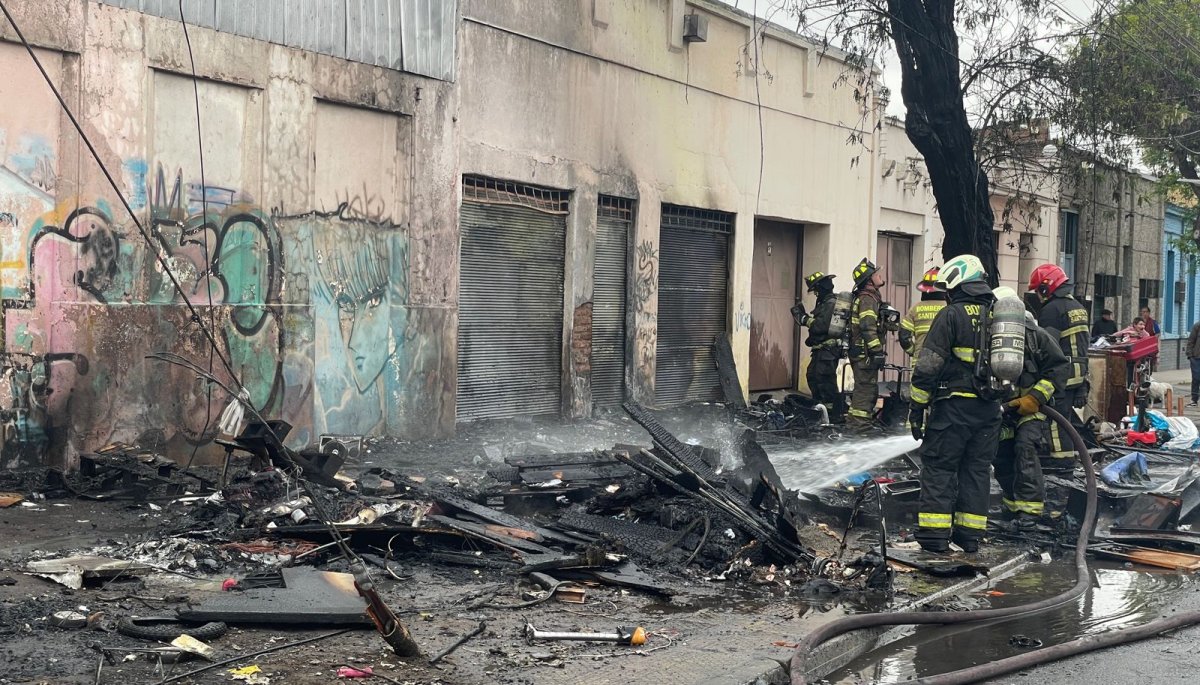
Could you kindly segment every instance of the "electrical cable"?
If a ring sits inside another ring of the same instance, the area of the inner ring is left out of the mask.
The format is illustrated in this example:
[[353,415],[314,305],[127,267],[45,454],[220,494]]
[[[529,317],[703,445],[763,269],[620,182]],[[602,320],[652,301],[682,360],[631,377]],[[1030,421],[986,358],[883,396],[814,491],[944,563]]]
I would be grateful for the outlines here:
[[[200,229],[203,236],[203,249],[205,272],[201,275],[205,280],[205,288],[208,300],[209,322],[210,329],[216,330],[211,284],[212,278],[212,262],[209,249],[208,226],[207,188],[204,157],[204,149],[198,88],[198,80],[191,41],[183,5],[183,0],[179,0],[179,12],[190,64],[194,98],[200,176],[201,222]],[[183,471],[185,474],[189,471],[199,450],[200,442],[207,433],[211,425],[212,417],[212,385],[206,385],[205,422]],[[210,375],[213,370],[215,348],[210,347],[208,369]],[[186,225],[180,229],[186,231]]]
[[[191,321],[198,326],[211,348],[210,352],[219,359],[240,392],[230,394],[245,407],[253,418],[262,424],[266,433],[281,449],[280,454],[291,466],[298,484],[310,496],[313,508],[336,543],[339,551],[350,563],[360,595],[368,600],[368,612],[375,620],[377,611],[390,611],[374,591],[374,581],[362,558],[351,549],[346,539],[325,511],[315,490],[303,475],[303,469],[297,464],[281,438],[252,403],[240,393],[245,387],[238,378],[229,359],[221,352],[213,331],[206,325],[171,268],[170,264],[133,210],[123,192],[59,90],[52,80],[7,6],[5,0],[0,0],[0,11],[6,18],[65,113],[145,242],[153,252],[156,260],[187,308]],[[392,615],[375,622],[379,633],[397,652],[418,650],[406,627]],[[158,357],[165,361],[172,356],[185,363],[180,364],[228,390],[212,373],[205,372],[196,365],[172,353],[163,353]]]
[[[1083,596],[1090,584],[1087,562],[1087,549],[1090,535],[1095,522],[1097,503],[1096,475],[1084,440],[1066,418],[1049,406],[1043,406],[1042,411],[1070,436],[1086,475],[1087,501],[1075,547],[1074,561],[1076,572],[1076,582],[1070,589],[1040,601],[1006,608],[953,612],[870,613],[851,616],[820,626],[800,641],[790,661],[791,685],[807,685],[807,661],[810,653],[822,644],[839,635],[864,628],[907,625],[942,625],[972,623],[1030,615],[1062,606]],[[945,680],[940,685],[956,682],[974,682]]]

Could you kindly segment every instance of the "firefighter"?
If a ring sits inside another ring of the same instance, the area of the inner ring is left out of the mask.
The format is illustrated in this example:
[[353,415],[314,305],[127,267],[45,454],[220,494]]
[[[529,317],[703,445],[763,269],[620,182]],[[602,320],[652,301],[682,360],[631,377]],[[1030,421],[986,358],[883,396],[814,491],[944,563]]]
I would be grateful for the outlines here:
[[801,303],[792,309],[798,324],[810,329],[805,343],[811,350],[811,357],[806,376],[813,400],[824,404],[829,411],[830,421],[837,423],[843,422],[846,409],[845,399],[837,384],[838,365],[843,353],[841,335],[831,335],[830,326],[834,318],[837,299],[833,285],[834,275],[818,271],[806,276],[805,281],[808,292],[816,294],[817,300],[813,313],[809,314]]
[[[1089,317],[1086,308],[1073,297],[1073,285],[1061,268],[1053,264],[1043,264],[1032,271],[1027,290],[1035,292],[1043,306],[1037,316],[1038,324],[1059,339],[1060,348],[1071,364],[1071,374],[1056,398],[1055,405],[1083,435],[1089,431],[1073,409],[1086,407],[1088,391],[1088,350],[1090,342]],[[1050,423],[1050,458],[1045,465],[1047,469],[1055,471],[1070,471],[1074,469],[1075,452],[1070,439],[1060,433],[1057,423]]]
[[936,288],[939,267],[936,266],[926,271],[917,288],[921,293],[921,300],[912,307],[901,321],[899,327],[899,342],[904,351],[912,357],[912,363],[915,364],[916,359],[933,320],[945,305],[946,294]]
[[909,422],[913,437],[921,441],[921,488],[916,539],[925,551],[946,552],[952,540],[967,552],[975,552],[986,529],[990,487],[990,467],[997,451],[1001,416],[999,399],[989,396],[976,373],[976,355],[980,353],[981,329],[994,298],[986,280],[987,275],[978,257],[965,254],[947,261],[940,269],[937,285],[948,292],[949,304],[935,317],[913,368]]
[[[1000,433],[1000,441],[996,458],[993,464],[995,475],[1003,492],[1002,507],[1014,519],[1017,530],[1029,530],[1035,527],[1044,510],[1045,486],[1038,455],[1045,446],[1049,430],[1047,416],[1039,410],[1046,405],[1053,406],[1053,398],[1064,387],[1071,372],[1071,364],[1060,348],[1058,340],[1039,326],[1030,313],[1026,312],[1023,371],[1017,380],[1013,398],[1007,402]],[[1002,287],[993,291],[996,299],[1018,296],[1012,288]]]
[[876,266],[868,258],[863,258],[853,271],[854,286],[850,325],[849,354],[853,371],[854,387],[850,403],[848,425],[861,430],[869,428],[873,425],[873,417],[878,397],[878,378],[885,361],[885,353],[879,319],[882,300],[879,290],[884,282]]

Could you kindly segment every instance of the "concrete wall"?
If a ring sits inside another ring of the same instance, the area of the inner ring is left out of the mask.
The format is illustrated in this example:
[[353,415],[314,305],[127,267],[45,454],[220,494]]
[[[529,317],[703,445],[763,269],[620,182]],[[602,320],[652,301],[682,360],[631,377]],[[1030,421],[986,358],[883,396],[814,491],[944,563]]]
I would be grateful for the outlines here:
[[941,253],[941,246],[944,233],[937,210],[924,160],[908,138],[902,122],[888,118],[881,133],[881,157],[878,186],[879,215],[875,222],[876,231],[912,236],[914,241],[913,264],[915,283],[925,271],[944,262]]
[[[439,81],[199,27],[190,29],[199,80],[193,83],[180,23],[96,2],[55,0],[12,4],[19,21],[130,205],[128,212],[89,155],[9,27],[0,30],[0,263],[7,362],[20,368],[51,359],[45,384],[35,372],[18,380],[46,402],[8,416],[24,438],[4,453],[0,468],[32,463],[44,452],[55,465],[71,466],[76,454],[161,429],[172,455],[209,450],[228,393],[197,380],[195,373],[145,356],[164,350],[209,367],[208,328],[218,342],[212,373],[228,386],[227,361],[264,414],[292,422],[291,445],[309,445],[321,433],[363,433],[414,438],[454,432],[459,225],[462,174],[476,174],[570,190],[563,326],[565,416],[587,416],[591,410],[588,364],[571,362],[571,349],[587,349],[591,292],[597,197],[604,193],[637,201],[629,268],[649,286],[631,307],[629,387],[633,399],[653,401],[657,328],[657,251],[662,202],[735,213],[728,325],[743,385],[747,384],[754,217],[793,221],[804,234],[803,268],[847,274],[863,255],[873,256],[878,141],[868,132],[864,144],[849,141],[875,128],[851,81],[837,86],[848,67],[784,29],[768,28],[755,50],[753,21],[724,5],[678,0],[460,0],[456,82]],[[681,36],[685,13],[702,13],[710,21],[707,42],[686,43]],[[197,310],[196,321],[168,277],[174,275]],[[196,95],[203,132],[203,171],[197,143]]]
[[[1159,281],[1162,277],[1162,236],[1164,228],[1164,202],[1157,192],[1154,179],[1113,168],[1085,168],[1082,173],[1065,175],[1061,205],[1079,213],[1079,251],[1077,259],[1077,294],[1093,300],[1095,274],[1112,274],[1124,277],[1123,289],[1119,296],[1096,300],[1092,308],[1097,312],[1106,307],[1112,309],[1119,326],[1127,326],[1138,313],[1140,298],[1139,279]],[[1157,318],[1162,309],[1162,298],[1150,298],[1148,303]]]
[[[29,366],[22,355],[78,355],[51,365],[48,405],[17,420],[49,434],[53,462],[70,466],[73,455],[160,428],[174,451],[209,445],[227,393],[207,388],[189,371],[144,357],[159,350],[177,353],[207,368],[211,360],[201,325],[213,330],[220,354],[243,380],[256,406],[295,425],[288,442],[303,446],[323,432],[420,436],[452,431],[455,316],[453,308],[456,160],[451,127],[453,85],[199,28],[192,28],[204,140],[203,180],[196,134],[196,103],[180,24],[84,0],[56,0],[43,3],[13,3],[12,9],[130,204],[136,223],[101,174],[7,24],[0,31],[0,99],[0,216],[5,217],[0,260],[5,316],[4,344],[11,361]],[[169,282],[164,262],[200,311],[197,323]],[[2,467],[18,465],[29,456],[6,446]],[[213,359],[214,375],[228,384],[229,373]]]
[[[564,347],[572,340],[573,311],[591,301],[591,270],[597,194],[617,195],[638,201],[633,241],[640,255],[657,255],[662,202],[735,213],[729,311],[734,354],[744,389],[748,382],[751,270],[755,216],[804,223],[803,269],[847,274],[861,257],[872,253],[873,147],[846,143],[864,116],[848,85],[832,87],[847,67],[831,57],[817,61],[815,51],[791,33],[767,30],[755,71],[752,20],[720,5],[661,0],[463,0],[458,128],[462,171],[573,190],[569,218]],[[632,365],[627,371],[627,388],[635,401],[654,401],[657,282],[634,307]],[[564,368],[571,369],[566,414],[579,417],[591,411],[586,372],[574,371],[564,348]],[[681,37],[683,13],[701,13],[709,19],[707,42],[686,44]],[[640,262],[648,274],[657,273],[652,259]]]

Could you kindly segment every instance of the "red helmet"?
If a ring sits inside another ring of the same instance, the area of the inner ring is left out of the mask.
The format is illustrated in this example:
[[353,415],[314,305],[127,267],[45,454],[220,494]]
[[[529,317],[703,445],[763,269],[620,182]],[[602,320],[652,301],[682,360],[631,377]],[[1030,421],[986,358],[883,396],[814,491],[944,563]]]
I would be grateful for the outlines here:
[[1048,263],[1036,267],[1031,275],[1028,290],[1037,291],[1044,296],[1052,294],[1069,280],[1064,271],[1057,265]]
[[939,292],[936,286],[940,270],[940,266],[934,266],[925,272],[921,281],[917,286],[918,290],[923,293],[928,293]]

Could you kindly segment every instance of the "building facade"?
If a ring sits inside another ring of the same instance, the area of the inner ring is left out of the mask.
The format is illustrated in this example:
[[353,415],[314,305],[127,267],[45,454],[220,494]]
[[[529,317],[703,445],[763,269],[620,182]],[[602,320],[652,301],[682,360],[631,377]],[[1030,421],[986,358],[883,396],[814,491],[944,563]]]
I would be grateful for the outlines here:
[[1197,272],[1196,256],[1192,254],[1186,254],[1181,245],[1185,235],[1190,235],[1190,230],[1185,230],[1186,209],[1173,204],[1166,204],[1162,245],[1162,311],[1157,315],[1162,331],[1160,345],[1159,368],[1164,370],[1190,367],[1186,355],[1185,343],[1200,314],[1200,276]]
[[[176,3],[145,0],[11,2],[13,13],[120,190],[114,193],[9,26],[0,27],[0,95],[0,270],[4,303],[4,361],[19,387],[5,411],[3,469],[40,462],[70,467],[78,453],[150,436],[173,456],[209,450],[234,377],[265,416],[290,422],[289,445],[310,445],[324,432],[417,437],[449,436],[462,421],[532,414],[581,417],[627,398],[657,407],[719,397],[711,339],[729,335],[744,390],[794,387],[802,352],[789,314],[803,274],[817,269],[846,275],[861,256],[874,255],[878,149],[870,88],[833,84],[853,69],[800,36],[708,0],[459,0],[323,0],[309,4],[186,1],[190,55]],[[161,353],[179,355],[219,381],[164,361]]]
[[1062,237],[1059,243],[1059,262],[1076,283],[1076,296],[1087,304],[1095,321],[1104,308],[1111,309],[1120,327],[1128,325],[1143,306],[1148,306],[1157,318],[1162,319],[1164,299],[1162,262],[1165,204],[1157,188],[1156,179],[1130,171],[1074,159],[1071,164],[1079,164],[1079,170],[1063,174],[1063,191],[1060,199],[1059,216]]

